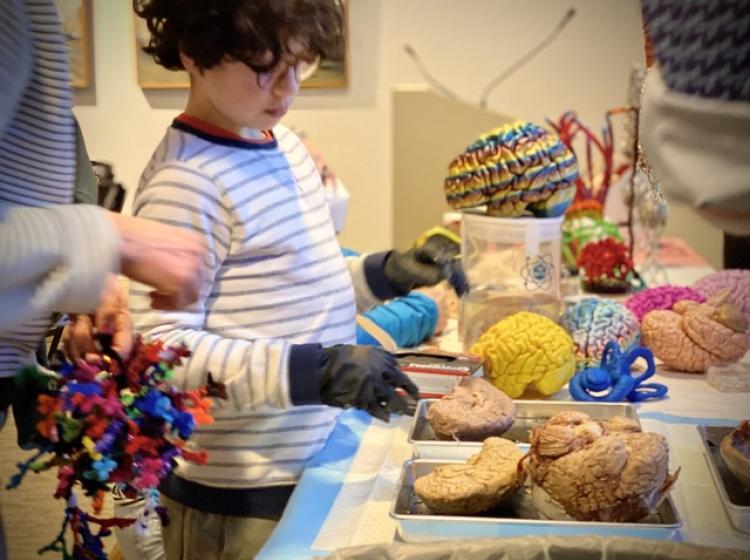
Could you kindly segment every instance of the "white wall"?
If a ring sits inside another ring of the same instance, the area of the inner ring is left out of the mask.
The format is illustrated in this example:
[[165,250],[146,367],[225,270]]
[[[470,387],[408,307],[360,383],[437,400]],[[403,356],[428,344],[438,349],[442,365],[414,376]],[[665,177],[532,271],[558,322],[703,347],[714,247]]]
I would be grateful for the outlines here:
[[[540,123],[572,108],[596,131],[607,108],[623,104],[631,65],[644,59],[638,0],[536,0],[525,2],[505,0],[350,0],[350,87],[345,91],[303,91],[284,122],[306,130],[353,193],[348,224],[341,241],[362,251],[388,248],[392,241],[391,89],[396,85],[424,82],[403,49],[404,42],[413,45],[432,74],[468,101],[477,101],[484,85],[551,30],[570,6],[577,8],[577,15],[553,45],[512,77],[490,97],[489,108]],[[92,157],[113,161],[117,176],[132,193],[141,170],[172,118],[182,109],[187,95],[183,92],[143,92],[136,83],[131,4],[130,0],[92,0],[95,56],[95,86],[77,95],[77,113]]]

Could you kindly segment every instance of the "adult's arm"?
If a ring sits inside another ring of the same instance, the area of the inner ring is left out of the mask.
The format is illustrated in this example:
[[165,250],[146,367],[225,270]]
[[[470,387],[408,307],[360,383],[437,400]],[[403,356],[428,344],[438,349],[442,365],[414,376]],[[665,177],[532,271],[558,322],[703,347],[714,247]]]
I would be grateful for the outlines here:
[[31,74],[33,59],[33,53],[31,35],[24,0],[3,0],[0,4],[0,22],[3,22],[2,31],[3,39],[0,43],[0,138],[15,114],[16,107],[25,89]]
[[117,230],[105,211],[95,206],[83,205],[64,205],[47,208],[31,208],[0,204],[0,326],[0,330],[8,330],[30,318],[54,311],[73,312],[92,312],[97,305],[108,274],[119,270],[119,244]]

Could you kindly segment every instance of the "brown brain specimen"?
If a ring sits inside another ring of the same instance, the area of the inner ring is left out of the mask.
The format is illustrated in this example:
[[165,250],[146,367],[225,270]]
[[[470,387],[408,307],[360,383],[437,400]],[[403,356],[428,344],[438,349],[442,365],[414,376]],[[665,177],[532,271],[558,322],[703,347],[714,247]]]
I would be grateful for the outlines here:
[[671,310],[657,310],[647,313],[642,322],[642,340],[667,366],[681,371],[694,372],[702,372],[711,365],[726,362],[737,361],[750,347],[750,336],[747,331],[748,325],[744,316],[737,306],[727,301],[728,291],[713,297],[703,304],[690,301],[681,301],[676,303]]
[[734,474],[746,490],[750,491],[750,421],[744,419],[739,426],[723,438],[720,445],[720,453],[730,471]]
[[[564,509],[566,514],[582,521],[635,521],[649,514],[671,487],[677,477],[668,473],[668,447],[665,438],[659,434],[639,432],[632,421],[613,419],[607,422],[597,422],[588,418],[581,422],[580,412],[576,418],[569,417],[570,423],[554,416],[544,427],[537,427],[532,431],[530,455],[530,471],[533,483],[541,488]],[[607,425],[614,427],[614,431],[608,430]]]
[[644,318],[642,325],[642,341],[651,351],[668,366],[679,371],[694,372],[703,372],[712,363],[718,363],[720,359],[707,350],[694,343],[684,330],[682,316],[674,312],[666,310],[656,310],[648,313]]
[[431,473],[416,480],[414,487],[416,493],[434,513],[461,515],[468,515],[488,510],[511,498],[524,482],[524,471],[517,465],[524,455],[513,442],[502,438],[492,437],[485,440],[481,452],[473,456],[465,464],[453,464],[437,466]]
[[508,430],[514,421],[516,413],[516,405],[508,396],[483,378],[468,377],[462,380],[451,392],[429,407],[427,418],[437,437],[445,440],[482,441],[491,436],[498,436]]

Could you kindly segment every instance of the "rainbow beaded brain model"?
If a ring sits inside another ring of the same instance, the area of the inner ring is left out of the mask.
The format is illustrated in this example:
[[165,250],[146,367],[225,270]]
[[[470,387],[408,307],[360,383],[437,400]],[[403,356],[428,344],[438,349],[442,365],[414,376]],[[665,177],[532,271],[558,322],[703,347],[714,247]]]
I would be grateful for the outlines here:
[[480,355],[484,362],[485,373],[495,386],[512,398],[520,397],[529,387],[546,396],[551,395],[561,389],[569,381],[575,370],[575,363],[573,351],[573,342],[568,334],[556,323],[544,316],[529,312],[523,311],[506,317],[487,330],[471,348],[471,353]]
[[574,182],[578,175],[577,163],[574,155],[560,140],[556,135],[528,122],[517,121],[483,134],[462,153],[451,162],[444,186],[447,201],[455,210],[487,205],[487,214],[506,217],[530,216],[545,217],[561,217],[571,203],[575,194]]
[[599,365],[605,346],[609,340],[615,340],[623,353],[636,346],[640,339],[640,328],[638,320],[629,309],[620,303],[599,298],[586,298],[565,311],[562,321],[563,327],[571,334],[575,347],[576,368],[580,370]]

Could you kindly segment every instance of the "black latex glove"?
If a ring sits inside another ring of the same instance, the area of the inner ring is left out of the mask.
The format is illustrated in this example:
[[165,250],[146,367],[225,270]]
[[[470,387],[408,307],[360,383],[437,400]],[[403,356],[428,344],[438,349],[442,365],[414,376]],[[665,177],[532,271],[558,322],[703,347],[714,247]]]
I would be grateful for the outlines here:
[[456,292],[460,296],[468,291],[468,283],[458,258],[461,246],[452,239],[440,233],[434,233],[426,238],[423,242],[405,252],[392,251],[386,259],[384,267],[384,273],[388,282],[404,295],[416,288],[434,285],[443,280],[448,280]]
[[371,415],[387,422],[391,412],[402,413],[407,412],[407,402],[394,391],[399,386],[415,399],[418,399],[418,388],[399,368],[395,356],[379,347],[359,345],[338,345],[322,349],[320,361],[321,377],[321,396],[322,402],[331,406],[345,408],[351,406],[367,411]]

